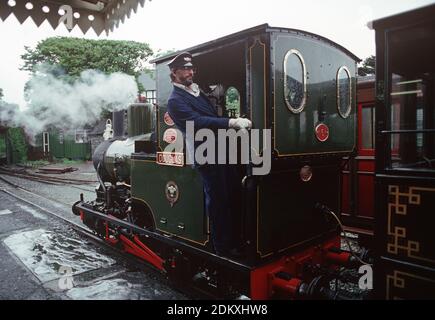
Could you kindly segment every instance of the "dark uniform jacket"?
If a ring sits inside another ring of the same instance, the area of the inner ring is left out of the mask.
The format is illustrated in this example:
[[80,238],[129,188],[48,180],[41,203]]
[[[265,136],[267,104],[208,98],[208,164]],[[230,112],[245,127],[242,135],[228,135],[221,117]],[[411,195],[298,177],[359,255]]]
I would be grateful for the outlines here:
[[[212,105],[204,93],[200,92],[200,96],[196,97],[184,90],[175,86],[168,100],[168,112],[175,124],[182,132],[185,137],[186,131],[186,121],[194,121],[195,134],[198,129],[207,128],[211,129],[215,132],[216,144],[217,142],[217,129],[228,129],[229,118],[220,118],[217,113],[217,110]],[[194,143],[195,148],[202,143],[201,141]],[[194,150],[190,149],[190,156],[193,156]],[[188,149],[191,142],[186,141]]]

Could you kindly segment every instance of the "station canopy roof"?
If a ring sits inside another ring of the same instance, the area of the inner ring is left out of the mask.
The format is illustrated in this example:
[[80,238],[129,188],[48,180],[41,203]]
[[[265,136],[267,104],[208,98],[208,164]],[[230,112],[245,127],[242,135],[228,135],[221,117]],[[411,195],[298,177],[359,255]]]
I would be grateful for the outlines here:
[[38,28],[46,19],[55,30],[59,24],[64,24],[71,31],[77,24],[84,34],[91,28],[99,35],[105,30],[107,35],[111,31],[127,18],[130,18],[132,12],[136,13],[139,6],[143,7],[146,0],[47,0],[0,0],[0,18],[3,22],[13,13],[21,24],[31,16]]

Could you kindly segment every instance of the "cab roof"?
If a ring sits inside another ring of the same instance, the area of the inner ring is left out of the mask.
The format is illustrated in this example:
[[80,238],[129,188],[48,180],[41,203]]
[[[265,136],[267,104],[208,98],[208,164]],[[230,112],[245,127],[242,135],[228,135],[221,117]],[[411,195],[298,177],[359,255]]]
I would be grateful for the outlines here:
[[276,27],[272,27],[267,24],[263,24],[234,33],[196,46],[184,49],[152,60],[149,62],[159,64],[171,59],[182,52],[187,51],[191,52],[192,54],[225,45],[229,43],[246,39],[247,37],[266,33],[277,32],[293,34],[297,34],[323,41],[335,47],[349,56],[356,61],[360,63],[361,59],[342,46],[324,37],[308,32],[296,29]]

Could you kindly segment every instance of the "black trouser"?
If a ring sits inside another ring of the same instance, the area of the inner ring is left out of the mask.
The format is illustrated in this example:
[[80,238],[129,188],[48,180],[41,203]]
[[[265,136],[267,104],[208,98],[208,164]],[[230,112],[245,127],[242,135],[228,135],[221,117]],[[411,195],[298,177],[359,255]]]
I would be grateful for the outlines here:
[[207,165],[199,167],[198,170],[203,180],[205,201],[206,211],[210,219],[211,237],[215,251],[219,255],[227,252],[231,249],[238,245],[235,223],[237,219],[237,213],[234,209],[234,199],[237,195],[237,189],[238,185],[237,172],[234,166],[228,165]]

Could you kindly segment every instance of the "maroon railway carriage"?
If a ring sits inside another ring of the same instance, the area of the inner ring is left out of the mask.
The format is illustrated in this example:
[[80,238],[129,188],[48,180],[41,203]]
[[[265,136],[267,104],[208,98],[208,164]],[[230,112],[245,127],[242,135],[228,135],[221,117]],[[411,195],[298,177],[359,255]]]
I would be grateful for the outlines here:
[[342,203],[341,216],[347,231],[359,234],[360,245],[372,247],[373,243],[374,203],[375,147],[375,75],[363,77],[357,78],[357,112],[358,116],[357,151],[354,156],[346,159],[342,173],[343,180],[342,189]]

